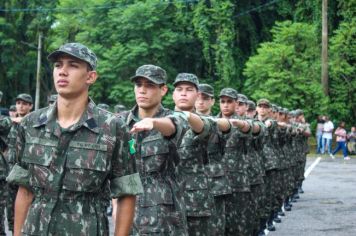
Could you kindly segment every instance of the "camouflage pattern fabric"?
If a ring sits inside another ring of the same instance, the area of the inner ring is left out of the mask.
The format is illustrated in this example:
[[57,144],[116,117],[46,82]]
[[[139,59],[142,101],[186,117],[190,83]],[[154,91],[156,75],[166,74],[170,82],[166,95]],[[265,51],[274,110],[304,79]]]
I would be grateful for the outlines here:
[[[6,159],[8,163],[9,169],[10,171],[16,163],[17,161],[16,145],[16,141],[18,134],[18,130],[20,126],[19,124],[15,123],[13,123],[8,136],[8,150],[6,155]],[[11,231],[13,231],[14,227],[14,214],[15,202],[18,189],[18,185],[7,183],[7,192],[8,190],[7,199],[6,210],[8,223],[10,232]]]
[[156,84],[166,84],[167,80],[167,75],[165,70],[158,66],[152,65],[143,65],[138,68],[135,73],[135,76],[131,77],[130,80],[133,81],[134,81],[139,78],[145,78],[152,82]]
[[206,148],[206,159],[205,170],[208,177],[208,186],[210,190],[214,197],[214,200],[216,212],[211,217],[211,235],[223,235],[225,231],[226,219],[226,213],[225,209],[226,199],[226,195],[232,194],[232,191],[226,171],[226,162],[224,154],[225,141],[224,136],[219,130],[216,123],[213,120]]
[[[1,179],[3,180],[0,180],[0,189],[1,187],[0,196],[0,231],[0,235],[6,235],[5,232],[5,217],[4,213],[7,199],[7,194],[6,187],[7,187],[5,179]],[[0,155],[2,155],[1,153]]]
[[227,174],[232,190],[232,194],[227,196],[226,201],[226,229],[225,231],[226,235],[249,235],[249,225],[251,217],[251,213],[248,209],[251,203],[250,182],[248,171],[249,166],[249,162],[247,154],[247,145],[246,145],[248,138],[251,134],[247,133],[247,134],[240,132],[237,128],[232,128],[227,138],[224,153],[227,164]]
[[3,154],[7,148],[7,137],[9,130],[10,132],[11,124],[11,118],[0,115],[0,190],[1,188],[0,195],[0,235],[5,235],[5,224],[4,226],[5,217],[4,213],[6,205],[8,192],[7,194],[7,188],[5,179],[8,173],[9,167],[5,158]]
[[[199,232],[199,234],[188,234],[191,235],[207,235],[210,231],[209,227],[203,228],[198,224],[195,223],[201,219],[203,225],[205,221],[211,221],[210,216],[215,215],[214,198],[208,183],[208,176],[205,170],[204,164],[206,164],[205,153],[207,143],[212,126],[214,125],[211,119],[209,119],[202,117],[204,124],[203,130],[200,134],[196,134],[190,129],[186,132],[182,138],[182,141],[178,148],[178,152],[180,161],[177,171],[181,178],[181,183],[184,190],[184,200],[186,204],[187,213],[188,229],[189,232]],[[188,122],[186,121],[186,126],[188,126]],[[195,221],[192,223],[189,221],[191,220]],[[199,228],[191,228],[197,226]]]
[[[143,194],[138,196],[136,204],[136,211],[133,229],[130,235],[187,235],[187,227],[185,209],[185,205],[182,194],[182,189],[179,187],[175,173],[175,169],[177,162],[176,147],[180,141],[180,136],[184,131],[179,119],[172,119],[175,124],[177,131],[175,137],[164,137],[156,130],[141,132],[132,137],[136,144],[134,157],[143,185]],[[139,120],[138,115],[138,108],[136,105],[132,110],[123,114],[127,124],[130,128]],[[154,117],[165,117],[172,114],[170,110],[160,107]]]
[[15,165],[7,178],[8,182],[26,187],[34,193],[34,200],[30,206],[26,220],[22,229],[23,234],[34,235],[57,235],[60,231],[62,235],[109,235],[108,220],[106,214],[106,208],[108,204],[108,187],[110,183],[111,197],[118,197],[142,193],[142,187],[140,179],[135,167],[134,159],[129,155],[127,127],[121,119],[103,110],[97,108],[94,103],[90,101],[79,122],[65,129],[60,127],[56,120],[56,114],[57,104],[31,113],[23,119],[19,128],[15,147],[18,161]]
[[93,71],[94,70],[95,70],[97,66],[97,58],[94,52],[92,52],[89,48],[84,45],[80,43],[67,43],[63,45],[60,48],[53,52],[48,56],[48,60],[52,62],[56,60],[58,56],[64,53],[70,55],[83,61],[88,63]]
[[187,82],[191,83],[196,86],[197,89],[199,89],[199,81],[197,76],[193,74],[187,73],[179,73],[176,77],[174,82],[173,84],[175,87],[178,83],[183,82]]
[[251,205],[250,200],[251,202],[251,192],[233,192],[232,194],[227,196],[226,205],[226,224],[225,235],[230,236],[243,236],[250,235],[249,222],[251,219],[249,216],[248,207],[245,207]]

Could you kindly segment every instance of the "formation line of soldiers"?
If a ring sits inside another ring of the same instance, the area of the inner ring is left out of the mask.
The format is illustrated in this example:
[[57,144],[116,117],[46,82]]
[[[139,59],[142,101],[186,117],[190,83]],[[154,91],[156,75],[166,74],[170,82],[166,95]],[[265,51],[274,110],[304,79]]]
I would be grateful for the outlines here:
[[[283,208],[290,211],[290,200],[296,197],[302,184],[307,150],[307,138],[310,134],[309,125],[305,122],[302,110],[291,111],[273,105],[266,99],[257,100],[257,106],[244,95],[231,88],[223,88],[219,94],[220,113],[216,116],[211,115],[211,109],[214,104],[214,90],[209,84],[200,84],[196,75],[189,73],[179,73],[174,80],[173,100],[175,104],[174,111],[161,106],[162,99],[168,92],[166,71],[160,67],[153,65],[141,65],[131,79],[134,89],[136,104],[132,109],[115,115],[95,105],[88,95],[89,88],[96,80],[96,56],[90,49],[79,43],[67,43],[47,57],[54,63],[53,75],[58,97],[53,105],[31,113],[22,120],[17,129],[11,128],[10,135],[15,138],[8,143],[8,156],[14,163],[6,179],[8,183],[19,185],[15,207],[15,235],[25,234],[54,235],[60,233],[64,235],[108,235],[108,221],[105,213],[110,198],[118,199],[113,215],[116,235],[228,235],[263,235],[266,228],[273,231],[273,220],[278,221],[278,213]],[[1,117],[0,126],[6,128],[9,118]]]

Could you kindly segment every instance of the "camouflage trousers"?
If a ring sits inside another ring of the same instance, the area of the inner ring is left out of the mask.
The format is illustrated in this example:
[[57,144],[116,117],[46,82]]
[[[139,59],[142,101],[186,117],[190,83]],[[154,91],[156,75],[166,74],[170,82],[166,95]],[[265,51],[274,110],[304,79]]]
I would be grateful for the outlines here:
[[255,212],[256,210],[254,217],[251,222],[253,222],[252,225],[252,231],[255,232],[260,229],[260,220],[269,218],[267,217],[269,216],[265,214],[264,208],[266,200],[265,188],[265,184],[263,182],[262,184],[258,184],[254,185],[251,186],[252,204],[251,208],[256,207]]
[[278,191],[278,184],[276,180],[277,180],[277,170],[275,169],[271,170],[266,171],[265,181],[266,187],[266,199],[265,210],[265,214],[269,216],[278,204],[276,200],[276,194]]
[[304,157],[303,161],[299,161],[298,164],[298,186],[301,186],[302,183],[305,178],[304,177],[305,167],[306,163],[306,159]]
[[0,195],[0,221],[1,219],[0,226],[0,235],[6,235],[5,232],[5,213],[4,215],[6,205],[7,191],[6,181],[3,179],[1,180],[0,181],[0,190],[1,188]]
[[211,217],[209,216],[203,217],[187,216],[188,230],[188,235],[191,236],[212,236],[214,235],[211,230],[212,229],[211,222]]
[[215,208],[216,208],[215,212],[216,213],[211,216],[211,235],[225,235],[226,215],[226,196],[228,195],[223,195],[219,196],[215,196],[214,198]]
[[286,169],[278,169],[276,175],[276,189],[274,205],[273,211],[279,211],[283,204],[285,199],[285,189],[287,184],[287,180],[285,178],[285,173]]
[[248,208],[251,206],[251,192],[233,192],[232,194],[227,196],[226,201],[226,223],[225,234],[233,236],[242,236],[251,235],[249,225],[251,218],[251,213]]
[[7,217],[9,228],[9,230],[13,232],[14,226],[14,218],[15,202],[18,189],[18,187],[17,185],[7,184],[8,193],[7,200],[6,209]]

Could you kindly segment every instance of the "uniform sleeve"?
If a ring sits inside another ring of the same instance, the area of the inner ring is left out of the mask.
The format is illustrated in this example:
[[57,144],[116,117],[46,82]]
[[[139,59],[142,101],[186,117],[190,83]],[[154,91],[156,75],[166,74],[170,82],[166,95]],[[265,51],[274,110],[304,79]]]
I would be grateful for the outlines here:
[[[110,182],[111,194],[113,198],[121,197],[127,195],[135,195],[143,193],[143,189],[140,177],[136,170],[136,166],[134,158],[135,157],[134,153],[135,149],[133,146],[133,143],[129,144],[129,138],[128,129],[122,120],[118,118],[117,120],[117,124],[116,143],[112,159],[112,169],[110,178]],[[132,145],[130,154],[130,146],[128,145]]]
[[26,123],[26,119],[24,119],[22,123],[18,126],[18,129],[12,133],[14,136],[12,140],[11,140],[9,152],[10,157],[13,161],[13,163],[17,162],[16,163],[12,168],[6,180],[10,183],[20,185],[25,187],[30,188],[29,181],[29,172],[28,167],[22,160],[23,151],[25,146],[25,135]]
[[177,147],[179,147],[181,143],[182,139],[184,135],[189,129],[188,123],[183,116],[178,113],[174,112],[176,113],[167,116],[167,118],[171,119],[171,120],[175,126],[176,132],[171,136],[167,138]]

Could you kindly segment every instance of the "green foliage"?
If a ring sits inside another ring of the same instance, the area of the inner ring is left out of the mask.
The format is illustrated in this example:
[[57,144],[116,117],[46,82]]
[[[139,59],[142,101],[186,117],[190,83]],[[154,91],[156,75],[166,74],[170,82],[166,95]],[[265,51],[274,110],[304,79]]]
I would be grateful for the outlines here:
[[319,79],[320,77],[320,50],[314,26],[306,23],[293,23],[289,21],[277,23],[271,31],[273,35],[273,42],[262,43],[257,51],[257,55],[250,57],[243,74],[248,78],[245,84],[245,90],[253,99],[268,98],[274,103],[290,109],[301,108],[305,110],[309,118],[326,110],[328,101],[323,95]]
[[[4,103],[7,107],[18,93],[27,92],[34,96],[37,53],[36,49],[39,32],[44,34],[43,44],[41,80],[41,105],[46,104],[46,98],[49,93],[54,92],[51,67],[46,57],[50,52],[64,43],[76,41],[84,43],[94,50],[99,59],[98,68],[99,78],[90,90],[90,95],[97,103],[101,102],[113,105],[121,103],[129,107],[135,104],[133,86],[129,79],[141,64],[157,64],[167,71],[169,83],[172,83],[178,72],[196,73],[202,83],[209,83],[215,87],[216,94],[225,86],[233,87],[254,99],[268,97],[275,102],[289,108],[305,108],[309,118],[320,112],[329,112],[337,120],[343,119],[352,122],[355,118],[355,89],[354,54],[355,8],[356,0],[344,0],[330,1],[328,10],[330,43],[330,99],[322,96],[320,84],[321,0],[286,0],[273,2],[264,0],[176,0],[172,1],[152,0],[31,0],[0,1],[0,8],[5,10],[18,9],[28,9],[24,11],[8,12],[0,11],[0,89],[5,92]],[[166,107],[174,108],[171,95],[173,88],[169,84],[170,90],[163,102]],[[214,111],[218,111],[218,105],[214,105]]]
[[331,55],[329,63],[331,83],[330,84],[330,94],[331,104],[330,108],[332,116],[337,117],[338,121],[345,121],[350,125],[355,124],[356,118],[356,74],[355,70],[356,52],[356,21],[354,17],[351,21],[342,23],[330,41],[330,55]]

